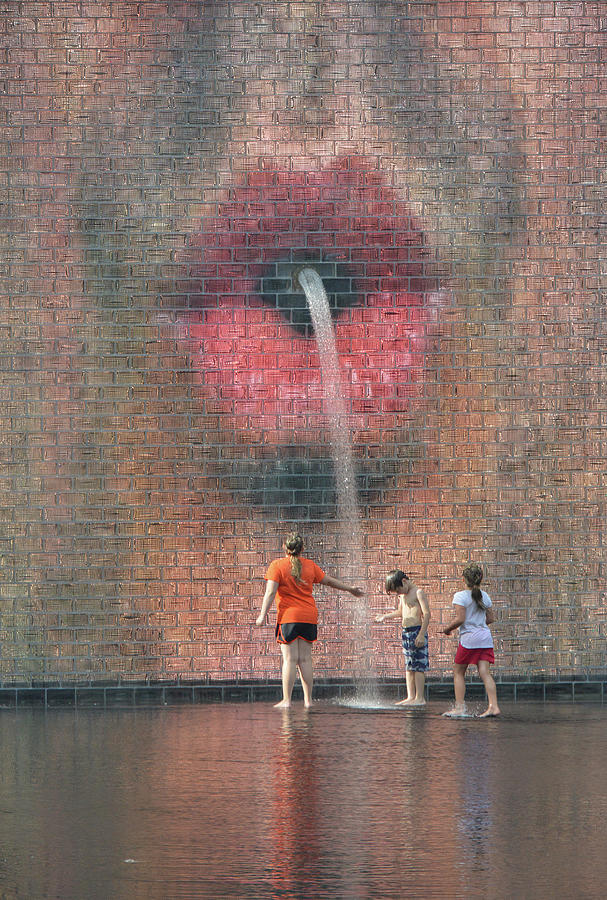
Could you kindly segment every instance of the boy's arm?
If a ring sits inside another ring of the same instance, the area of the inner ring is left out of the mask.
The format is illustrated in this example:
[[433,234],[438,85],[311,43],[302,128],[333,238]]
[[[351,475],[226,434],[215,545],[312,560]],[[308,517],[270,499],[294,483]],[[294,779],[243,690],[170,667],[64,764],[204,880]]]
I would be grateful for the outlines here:
[[402,618],[402,597],[401,597],[395,610],[384,614],[380,614],[375,617],[375,622],[383,622],[389,619],[393,619]]
[[416,638],[415,644],[418,648],[424,645],[428,627],[431,617],[429,603],[423,589],[419,589],[417,593],[417,599],[422,613],[420,630]]
[[455,604],[455,611],[453,620],[443,629],[443,634],[448,635],[454,630],[464,624],[465,620],[465,607]]
[[266,588],[259,615],[256,620],[256,625],[260,626],[264,624],[267,614],[276,594],[278,587],[278,583],[274,581],[268,580],[266,584]]

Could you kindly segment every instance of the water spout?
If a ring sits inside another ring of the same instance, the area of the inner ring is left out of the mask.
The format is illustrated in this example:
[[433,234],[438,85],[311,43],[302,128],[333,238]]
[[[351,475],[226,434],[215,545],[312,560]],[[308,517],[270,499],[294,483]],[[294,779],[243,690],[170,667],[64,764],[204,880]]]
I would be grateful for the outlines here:
[[321,277],[314,269],[306,268],[299,272],[298,278],[308,303],[320,359],[325,408],[329,422],[332,453],[334,459],[337,490],[337,512],[339,520],[348,525],[356,550],[362,546],[362,539],[350,433],[340,369],[328,298]]
[[[366,580],[361,573],[361,562],[363,554],[363,541],[350,431],[343,384],[328,297],[321,277],[312,267],[304,267],[296,276],[306,297],[315,334],[319,354],[326,414],[329,424],[330,438],[337,490],[337,516],[341,532],[340,537],[341,549],[346,560],[347,572],[340,567],[345,578],[366,588]],[[376,686],[375,669],[372,650],[369,646],[369,614],[366,597],[355,600],[354,622],[357,632],[358,648],[362,653],[359,672],[355,673],[357,681],[357,695],[372,693],[375,700]]]

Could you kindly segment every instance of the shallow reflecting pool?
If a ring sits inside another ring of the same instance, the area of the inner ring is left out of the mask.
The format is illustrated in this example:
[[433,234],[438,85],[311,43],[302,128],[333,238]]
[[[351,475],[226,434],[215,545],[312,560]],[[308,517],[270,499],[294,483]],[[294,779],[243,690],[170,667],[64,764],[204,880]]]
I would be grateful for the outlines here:
[[599,705],[504,704],[501,720],[452,720],[441,717],[446,704],[436,702],[423,711],[389,707],[370,710],[322,703],[306,714],[300,704],[291,711],[277,711],[269,703],[106,711],[41,710],[1,711],[2,790],[0,812],[0,896],[28,900],[40,898],[117,898],[428,898],[597,898],[605,896],[607,829],[607,708]]

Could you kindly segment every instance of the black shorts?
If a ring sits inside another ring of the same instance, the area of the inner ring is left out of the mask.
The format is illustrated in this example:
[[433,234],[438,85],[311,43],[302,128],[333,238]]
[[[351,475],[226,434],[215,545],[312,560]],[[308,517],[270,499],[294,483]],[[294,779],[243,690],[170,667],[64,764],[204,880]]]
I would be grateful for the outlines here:
[[311,643],[317,640],[317,625],[309,623],[283,623],[276,626],[276,638],[278,643],[288,644],[299,638]]

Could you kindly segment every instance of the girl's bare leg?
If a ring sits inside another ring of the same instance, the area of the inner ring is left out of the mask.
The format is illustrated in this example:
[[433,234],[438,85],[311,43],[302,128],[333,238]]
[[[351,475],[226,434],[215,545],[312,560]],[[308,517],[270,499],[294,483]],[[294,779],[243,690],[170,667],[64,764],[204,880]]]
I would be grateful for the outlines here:
[[280,644],[282,656],[282,678],[283,700],[274,705],[278,708],[288,708],[291,704],[291,697],[296,675],[298,663],[297,660],[297,648],[295,645],[300,641],[296,641],[289,644]]
[[488,705],[487,709],[480,717],[500,716],[500,710],[498,705],[496,685],[490,671],[490,663],[486,660],[481,660],[478,664],[478,668],[479,674],[484,684],[488,699]]
[[465,676],[467,669],[467,665],[458,664],[454,664],[454,681],[455,703],[456,707],[461,708],[465,708],[465,699],[466,687]]
[[453,709],[444,714],[448,716],[464,715],[466,710],[465,701],[466,686],[465,679],[467,665],[454,663],[454,681],[455,705]]

